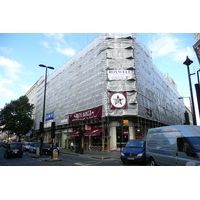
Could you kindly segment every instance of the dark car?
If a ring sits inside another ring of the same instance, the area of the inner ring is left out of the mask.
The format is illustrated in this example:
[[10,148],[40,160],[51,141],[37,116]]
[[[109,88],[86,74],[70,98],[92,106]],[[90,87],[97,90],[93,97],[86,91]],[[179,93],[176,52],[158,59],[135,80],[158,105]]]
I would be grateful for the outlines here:
[[22,157],[23,155],[23,151],[22,144],[19,142],[9,142],[11,143],[6,143],[4,147],[4,157],[7,158],[11,156],[13,156]]
[[0,147],[4,147],[5,142],[4,144],[4,142],[0,142]]
[[36,149],[39,148],[40,148],[40,143],[38,142],[34,142],[32,143],[31,143],[29,148],[29,152],[34,153],[36,153]]
[[[44,142],[43,145],[43,154],[50,155],[52,154],[52,143],[50,142]],[[55,144],[53,144],[53,149],[57,149],[58,151],[59,154],[59,150]]]
[[23,150],[25,151],[29,151],[29,150],[31,143],[29,142],[25,142],[21,145],[23,146]]
[[121,161],[124,163],[132,162],[136,162],[145,163],[145,152],[146,140],[142,139],[132,139],[134,140],[129,140],[123,150],[121,154]]

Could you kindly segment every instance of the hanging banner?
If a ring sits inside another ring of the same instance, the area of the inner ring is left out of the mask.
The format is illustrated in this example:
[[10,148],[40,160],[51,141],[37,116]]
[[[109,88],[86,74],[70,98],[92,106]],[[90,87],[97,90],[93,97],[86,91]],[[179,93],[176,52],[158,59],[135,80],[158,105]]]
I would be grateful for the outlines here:
[[88,120],[93,119],[101,118],[102,116],[102,106],[100,106],[95,108],[94,108],[79,112],[69,115],[69,123],[75,122]]
[[110,109],[128,109],[127,98],[126,92],[110,92]]
[[108,79],[111,80],[126,80],[133,79],[134,77],[133,70],[109,70],[107,71],[108,75]]

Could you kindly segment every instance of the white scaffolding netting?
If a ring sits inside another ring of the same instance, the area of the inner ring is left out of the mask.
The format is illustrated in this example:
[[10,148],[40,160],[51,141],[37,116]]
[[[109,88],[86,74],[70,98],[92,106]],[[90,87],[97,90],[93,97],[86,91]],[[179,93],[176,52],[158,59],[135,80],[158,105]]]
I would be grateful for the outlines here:
[[[46,104],[46,113],[54,112],[54,120],[57,125],[65,123],[68,115],[74,113],[103,105],[103,110],[102,117],[109,116],[119,116],[123,115],[134,116],[138,116],[168,124],[183,124],[184,104],[178,99],[179,95],[177,91],[166,81],[164,77],[156,68],[152,63],[151,57],[142,45],[137,39],[134,34],[102,34],[48,77],[47,83]],[[128,109],[110,109],[109,92],[119,92],[122,91],[127,93]],[[38,81],[35,110],[36,128],[41,120],[43,106],[44,84],[44,77]],[[120,70],[128,72],[131,75],[125,80],[110,80],[108,74],[112,70]]]

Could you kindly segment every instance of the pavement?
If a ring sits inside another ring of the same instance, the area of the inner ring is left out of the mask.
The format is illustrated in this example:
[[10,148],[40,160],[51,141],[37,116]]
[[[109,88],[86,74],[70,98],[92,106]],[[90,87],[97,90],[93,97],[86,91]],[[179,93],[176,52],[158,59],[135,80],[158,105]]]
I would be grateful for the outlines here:
[[101,159],[109,159],[113,158],[120,159],[120,152],[118,151],[109,151],[111,152],[105,151],[86,151],[84,150],[83,154],[77,153],[75,153],[74,149],[72,153],[70,149],[67,149],[61,148],[60,151],[61,154],[68,154],[72,155],[92,158]]
[[[79,156],[87,158],[104,159],[110,159],[114,158],[116,159],[120,159],[120,152],[118,151],[109,151],[111,152],[105,151],[86,151],[84,150],[83,154],[77,153],[75,153],[75,150],[71,151],[70,149],[61,148],[60,150],[60,154],[66,154],[75,156]],[[31,157],[37,158],[42,160],[52,162],[57,161],[61,161],[63,160],[59,158],[59,156],[58,154],[58,158],[54,158],[54,159],[48,157],[50,156],[43,155],[41,158],[40,155],[34,155]]]

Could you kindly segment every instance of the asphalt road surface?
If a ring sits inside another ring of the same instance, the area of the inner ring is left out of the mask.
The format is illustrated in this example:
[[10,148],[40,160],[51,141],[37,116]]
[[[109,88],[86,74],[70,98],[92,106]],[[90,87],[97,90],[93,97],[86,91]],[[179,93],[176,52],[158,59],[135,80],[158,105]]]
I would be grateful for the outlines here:
[[25,152],[24,153],[22,158],[15,157],[9,158],[4,158],[4,148],[0,146],[0,166],[140,166],[140,164],[122,164],[121,160],[118,158],[101,159],[95,158],[87,158],[83,156],[80,156],[65,154],[60,153],[59,156],[60,161],[51,161],[51,156],[47,156],[45,155],[41,158],[36,158],[34,154],[27,151]]

